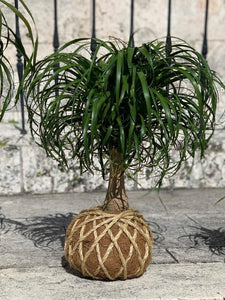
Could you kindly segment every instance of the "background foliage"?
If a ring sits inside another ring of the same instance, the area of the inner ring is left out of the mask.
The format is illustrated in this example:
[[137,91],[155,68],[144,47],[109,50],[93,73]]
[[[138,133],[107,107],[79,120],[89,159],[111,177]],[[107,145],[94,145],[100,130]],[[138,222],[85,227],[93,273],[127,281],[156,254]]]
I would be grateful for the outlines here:
[[[14,95],[16,86],[15,85],[15,79],[14,75],[13,68],[10,61],[5,54],[7,47],[13,45],[21,55],[23,61],[23,65],[25,69],[31,69],[35,62],[37,53],[38,41],[34,34],[32,27],[34,25],[34,20],[30,11],[26,5],[23,0],[20,0],[20,10],[16,9],[14,5],[10,4],[8,1],[0,0],[0,4],[4,9],[9,11],[19,18],[22,23],[26,29],[27,34],[29,35],[32,47],[32,50],[30,54],[28,54],[20,38],[16,34],[16,30],[9,25],[6,18],[0,9],[0,98],[0,121],[1,121],[7,109],[10,104],[14,105]],[[21,88],[17,94],[16,99],[18,99]]]

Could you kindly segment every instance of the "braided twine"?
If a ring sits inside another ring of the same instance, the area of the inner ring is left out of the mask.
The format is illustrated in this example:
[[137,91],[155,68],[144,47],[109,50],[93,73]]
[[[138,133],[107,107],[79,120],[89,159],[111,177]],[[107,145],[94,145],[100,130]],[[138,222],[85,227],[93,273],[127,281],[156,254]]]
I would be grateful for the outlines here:
[[[101,207],[94,207],[87,210],[82,211],[71,223],[67,229],[65,245],[65,256],[71,267],[79,271],[85,276],[97,279],[107,279],[114,280],[119,278],[124,279],[141,276],[151,261],[151,255],[153,240],[152,233],[141,214],[137,211],[130,209],[124,211],[118,214],[113,214],[102,211]],[[93,268],[88,267],[88,258],[90,263],[93,251],[97,257],[97,262]],[[119,256],[119,267],[115,268],[112,261],[116,251],[117,260]],[[123,249],[123,244],[126,239],[127,243],[125,256]],[[110,261],[113,270],[109,270],[108,262]],[[137,265],[134,269],[133,265],[133,261],[134,257]],[[106,243],[104,239],[106,235],[110,242]],[[92,241],[87,247],[87,242],[90,241],[90,236],[92,236]],[[104,251],[100,247],[106,247]],[[74,257],[78,258],[79,264]],[[131,267],[127,268],[128,262]],[[140,239],[142,250],[140,249]],[[132,273],[130,270],[132,267]]]

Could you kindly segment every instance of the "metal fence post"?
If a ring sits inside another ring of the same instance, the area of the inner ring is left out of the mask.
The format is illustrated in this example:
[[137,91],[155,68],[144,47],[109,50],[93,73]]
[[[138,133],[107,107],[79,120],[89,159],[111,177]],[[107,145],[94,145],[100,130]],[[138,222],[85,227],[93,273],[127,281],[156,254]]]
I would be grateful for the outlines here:
[[95,39],[96,37],[96,1],[94,0],[92,0],[92,29],[91,46],[91,56],[93,57],[95,51],[97,46],[96,43]]
[[[22,55],[18,49],[17,50],[17,55],[16,53],[17,59],[17,70],[18,74],[19,82],[21,82],[23,75],[23,70],[24,68],[22,60]],[[21,89],[20,96],[21,111],[22,123],[22,127],[20,130],[22,134],[26,134],[27,133],[25,129],[25,120],[24,101],[24,97],[23,92]],[[19,19],[18,15],[15,15],[16,33],[16,39],[15,43],[17,44],[19,40],[21,40],[19,25]],[[18,11],[18,0],[15,0],[15,7]]]
[[58,21],[57,6],[57,0],[54,0],[54,33],[53,42],[54,52],[56,52],[58,50],[59,46],[58,28]]
[[205,59],[206,59],[208,51],[207,34],[208,18],[208,10],[209,0],[206,0],[205,15],[204,33],[203,41],[202,50],[202,54]]
[[134,0],[131,0],[131,10],[130,25],[130,39],[131,39],[130,43],[131,47],[134,47],[134,35],[133,37],[134,33]]
[[[54,29],[53,42],[54,52],[57,52],[59,47],[58,27],[58,22],[57,5],[57,0],[54,0]],[[56,75],[55,78],[55,83],[56,87],[55,92],[55,97],[57,97],[59,93],[57,86],[58,84],[58,75]],[[54,73],[58,71],[57,70],[59,67],[59,63],[56,63],[54,66]]]
[[[166,56],[169,56],[172,50],[171,32],[171,4],[172,0],[168,0],[168,12],[167,29],[166,46]],[[166,89],[167,94],[169,94],[169,84],[168,86],[167,84]]]
[[172,44],[171,39],[171,4],[172,0],[168,0],[168,15],[167,30],[166,45],[166,54],[168,55],[170,54],[172,49],[171,48]]

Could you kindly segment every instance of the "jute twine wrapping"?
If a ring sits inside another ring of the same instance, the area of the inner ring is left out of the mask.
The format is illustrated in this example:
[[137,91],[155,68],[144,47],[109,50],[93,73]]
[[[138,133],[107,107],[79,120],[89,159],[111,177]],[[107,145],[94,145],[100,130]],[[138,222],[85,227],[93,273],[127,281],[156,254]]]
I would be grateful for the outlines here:
[[65,244],[65,256],[71,267],[84,275],[82,276],[98,279],[108,279],[110,280],[131,278],[141,276],[151,261],[153,240],[152,233],[141,214],[137,211],[130,209],[118,214],[112,214],[102,211],[101,207],[95,207],[82,211],[70,224],[67,229]]

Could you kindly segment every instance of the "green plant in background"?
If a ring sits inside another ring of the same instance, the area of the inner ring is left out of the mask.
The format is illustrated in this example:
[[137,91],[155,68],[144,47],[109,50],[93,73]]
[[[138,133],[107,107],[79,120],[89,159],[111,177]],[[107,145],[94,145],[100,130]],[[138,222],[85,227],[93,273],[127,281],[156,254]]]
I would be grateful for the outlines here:
[[[202,157],[214,130],[216,106],[218,98],[216,84],[223,85],[219,78],[209,67],[205,59],[189,45],[181,40],[174,41],[171,53],[167,55],[165,43],[156,41],[132,48],[125,43],[118,40],[107,42],[96,40],[97,48],[92,59],[88,59],[86,50],[89,43],[85,40],[76,40],[63,47],[56,53],[49,56],[37,63],[35,71],[26,78],[25,88],[31,131],[34,136],[39,138],[39,145],[45,149],[48,154],[65,166],[76,158],[80,164],[80,172],[100,170],[104,178],[110,167],[109,187],[104,208],[111,211],[127,209],[128,205],[124,187],[124,174],[132,175],[147,166],[153,173],[157,172],[156,185],[160,186],[165,175],[169,173],[175,174],[187,158],[193,157],[199,148]],[[66,48],[73,45],[78,46],[73,53],[67,53]],[[171,153],[175,149],[178,156],[174,159]],[[55,64],[60,64],[56,71]]]
[[[31,24],[34,25],[34,21],[30,11],[26,5],[23,0],[20,0],[20,4],[21,10],[16,9],[13,5],[8,2],[9,1],[0,0],[0,2],[2,9],[0,9],[0,122],[3,117],[5,112],[10,104],[12,104],[15,90],[14,78],[13,73],[13,68],[9,60],[5,54],[6,50],[9,45],[13,45],[21,54],[23,58],[24,69],[25,68],[31,69],[34,63],[36,58],[38,40],[34,36]],[[18,16],[19,20],[23,23],[30,38],[33,49],[32,54],[28,55],[26,50],[20,38],[17,37],[15,31],[12,27],[8,25],[7,19],[2,12],[3,8],[5,11],[9,10],[13,14],[13,18],[15,18],[15,15]],[[15,99],[18,99],[19,95],[18,93]]]

